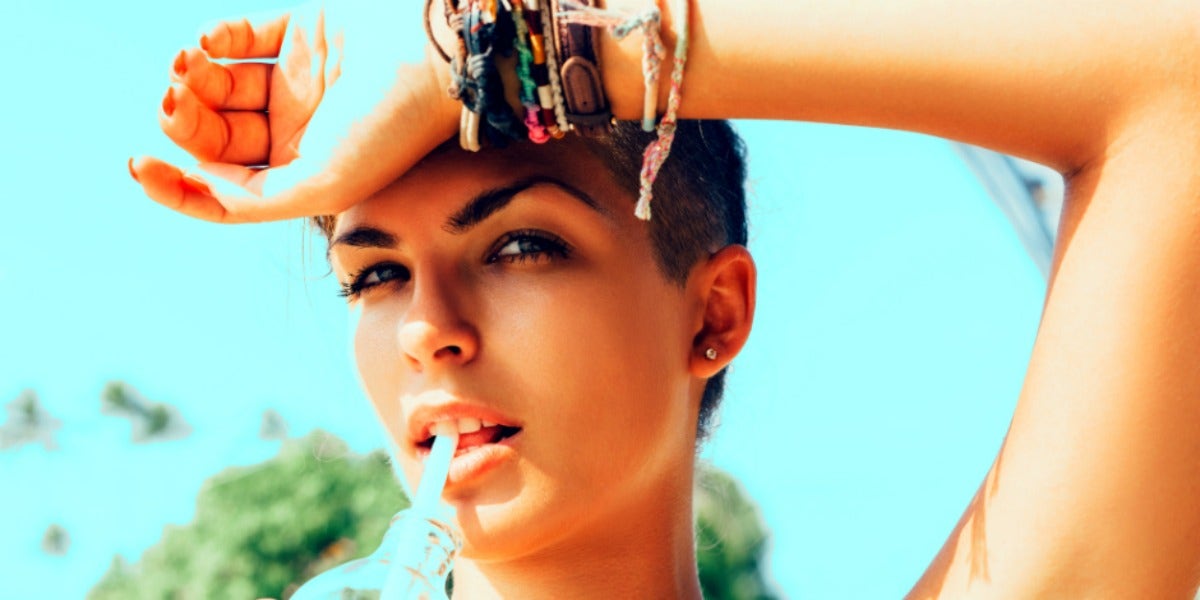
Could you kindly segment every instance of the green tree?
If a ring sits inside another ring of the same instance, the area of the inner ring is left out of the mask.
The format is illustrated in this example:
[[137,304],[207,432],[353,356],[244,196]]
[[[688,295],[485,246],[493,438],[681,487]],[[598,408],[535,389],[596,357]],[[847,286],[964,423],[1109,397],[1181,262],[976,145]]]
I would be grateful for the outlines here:
[[50,555],[57,556],[61,556],[66,554],[70,545],[70,538],[68,533],[60,524],[51,524],[44,533],[41,545],[43,552]]
[[143,443],[173,440],[183,438],[191,433],[191,427],[173,406],[159,402],[151,402],[130,385],[119,381],[107,383],[101,395],[101,413],[130,419],[132,426],[131,438],[134,443]]
[[15,449],[27,444],[41,443],[46,450],[57,450],[55,432],[62,427],[62,421],[50,415],[41,405],[38,395],[32,390],[26,390],[5,406],[7,417],[0,427],[0,450]]
[[712,466],[702,466],[698,471],[694,507],[696,522],[697,563],[702,586],[706,600],[775,598],[775,594],[766,577],[764,559],[769,537],[757,508],[734,478]]
[[168,526],[161,541],[147,551],[135,566],[117,560],[88,597],[98,599],[171,598],[181,600],[196,598],[252,599],[262,597],[280,597],[293,583],[307,579],[329,567],[369,553],[379,541],[392,515],[408,504],[381,451],[367,456],[351,455],[344,443],[331,435],[320,431],[284,443],[278,456],[260,465],[226,470],[208,481],[198,497],[195,519],[187,526]]
[[[198,497],[195,520],[184,527],[168,527],[162,540],[132,566],[118,556],[89,597],[96,600],[144,598],[188,600],[194,598],[250,599],[262,597],[287,598],[303,581],[335,565],[369,554],[378,544],[392,515],[408,505],[382,451],[365,456],[351,454],[340,440],[322,431],[285,442],[278,456],[260,465],[226,470],[209,481]],[[757,511],[729,476],[703,467],[697,489],[698,562],[707,599],[771,598],[760,567],[767,537]]]

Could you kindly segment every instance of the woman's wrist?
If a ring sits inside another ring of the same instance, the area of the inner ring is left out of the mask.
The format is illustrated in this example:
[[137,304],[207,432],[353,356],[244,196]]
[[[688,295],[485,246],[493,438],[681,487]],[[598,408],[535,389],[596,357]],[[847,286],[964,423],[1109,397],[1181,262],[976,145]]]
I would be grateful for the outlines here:
[[[638,35],[630,35],[621,40],[616,39],[609,31],[602,28],[599,32],[599,63],[602,81],[614,118],[621,120],[642,120],[645,97],[645,87],[642,68],[643,52],[642,41]],[[600,7],[634,15],[655,5],[659,8],[661,16],[660,34],[667,53],[658,81],[656,105],[660,116],[667,107],[670,85],[670,57],[676,45],[678,29],[675,22],[674,10],[677,2],[684,0],[598,0]],[[689,94],[683,94],[682,106],[692,107],[696,101],[689,102]],[[682,107],[681,114],[689,118],[697,118]],[[693,23],[692,36],[696,33]]]

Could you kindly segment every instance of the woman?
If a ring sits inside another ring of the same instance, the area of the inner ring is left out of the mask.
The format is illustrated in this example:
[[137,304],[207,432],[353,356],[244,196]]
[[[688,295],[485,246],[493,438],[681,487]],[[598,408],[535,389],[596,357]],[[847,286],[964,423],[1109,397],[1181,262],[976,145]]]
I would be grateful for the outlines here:
[[[382,419],[394,430],[425,397],[411,389],[456,397],[489,392],[455,385],[495,378],[503,394],[464,401],[496,409],[491,441],[520,429],[491,470],[448,491],[468,539],[459,591],[466,597],[696,597],[679,480],[692,441],[667,440],[685,422],[675,398],[685,398],[688,424],[698,414],[704,383],[739,350],[753,313],[753,264],[736,243],[699,257],[682,286],[633,262],[650,253],[649,233],[618,210],[610,227],[601,215],[632,196],[578,174],[588,153],[562,144],[489,153],[477,158],[446,152],[421,160],[455,132],[460,108],[442,92],[447,83],[440,61],[400,67],[387,57],[386,19],[375,7],[339,5],[324,12],[218,25],[201,41],[213,58],[280,58],[279,67],[219,68],[195,51],[186,53],[162,122],[167,135],[209,165],[202,179],[150,158],[130,164],[149,196],[186,214],[222,223],[333,214],[335,240],[351,222],[383,228],[396,242],[334,254],[335,269],[352,285],[360,267],[369,279],[357,341],[361,372]],[[1200,5],[1119,0],[1083,7],[1064,2],[958,3],[860,1],[813,3],[695,1],[681,117],[799,119],[907,129],[966,141],[1048,164],[1063,173],[1068,189],[1041,327],[1009,434],[978,494],[912,594],[916,597],[1078,597],[1191,598],[1200,580],[1200,402],[1200,306],[1196,306],[1200,186]],[[444,221],[478,192],[505,187],[515,165],[549,162],[564,147],[566,185],[540,185],[496,214],[516,220],[469,244]],[[604,83],[617,118],[641,117],[640,43],[601,36]],[[536,368],[483,360],[494,342],[510,360],[528,355]],[[594,515],[570,486],[607,491]],[[513,231],[550,231],[562,240],[504,237]],[[608,468],[596,456],[609,451],[624,469]],[[570,354],[544,356],[539,339]],[[604,211],[570,197],[574,186]],[[672,7],[664,6],[664,30],[673,31]],[[612,7],[638,9],[641,3],[612,0]],[[262,162],[273,168],[257,172],[240,166]]]

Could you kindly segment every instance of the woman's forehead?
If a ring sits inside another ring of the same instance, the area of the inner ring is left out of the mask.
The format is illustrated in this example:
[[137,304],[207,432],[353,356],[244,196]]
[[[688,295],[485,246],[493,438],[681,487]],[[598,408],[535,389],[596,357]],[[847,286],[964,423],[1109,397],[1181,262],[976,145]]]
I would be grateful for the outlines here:
[[614,176],[601,159],[580,143],[551,143],[542,145],[522,144],[502,149],[485,149],[477,153],[443,146],[434,151],[401,177],[369,198],[338,216],[335,231],[347,228],[385,212],[389,213],[430,210],[441,212],[453,211],[457,206],[485,190],[500,188],[518,181],[541,177],[558,181],[581,191],[615,214],[632,211],[633,195],[615,182]]

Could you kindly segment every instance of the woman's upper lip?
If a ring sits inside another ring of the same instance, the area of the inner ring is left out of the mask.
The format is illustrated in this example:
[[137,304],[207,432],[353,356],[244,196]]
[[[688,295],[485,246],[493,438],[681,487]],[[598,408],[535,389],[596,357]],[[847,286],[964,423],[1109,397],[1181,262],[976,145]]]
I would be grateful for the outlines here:
[[409,440],[411,445],[416,445],[432,437],[431,429],[434,423],[445,420],[455,420],[469,418],[484,421],[511,428],[521,428],[522,425],[509,416],[487,406],[467,401],[456,400],[448,402],[441,402],[417,406],[407,418]]

